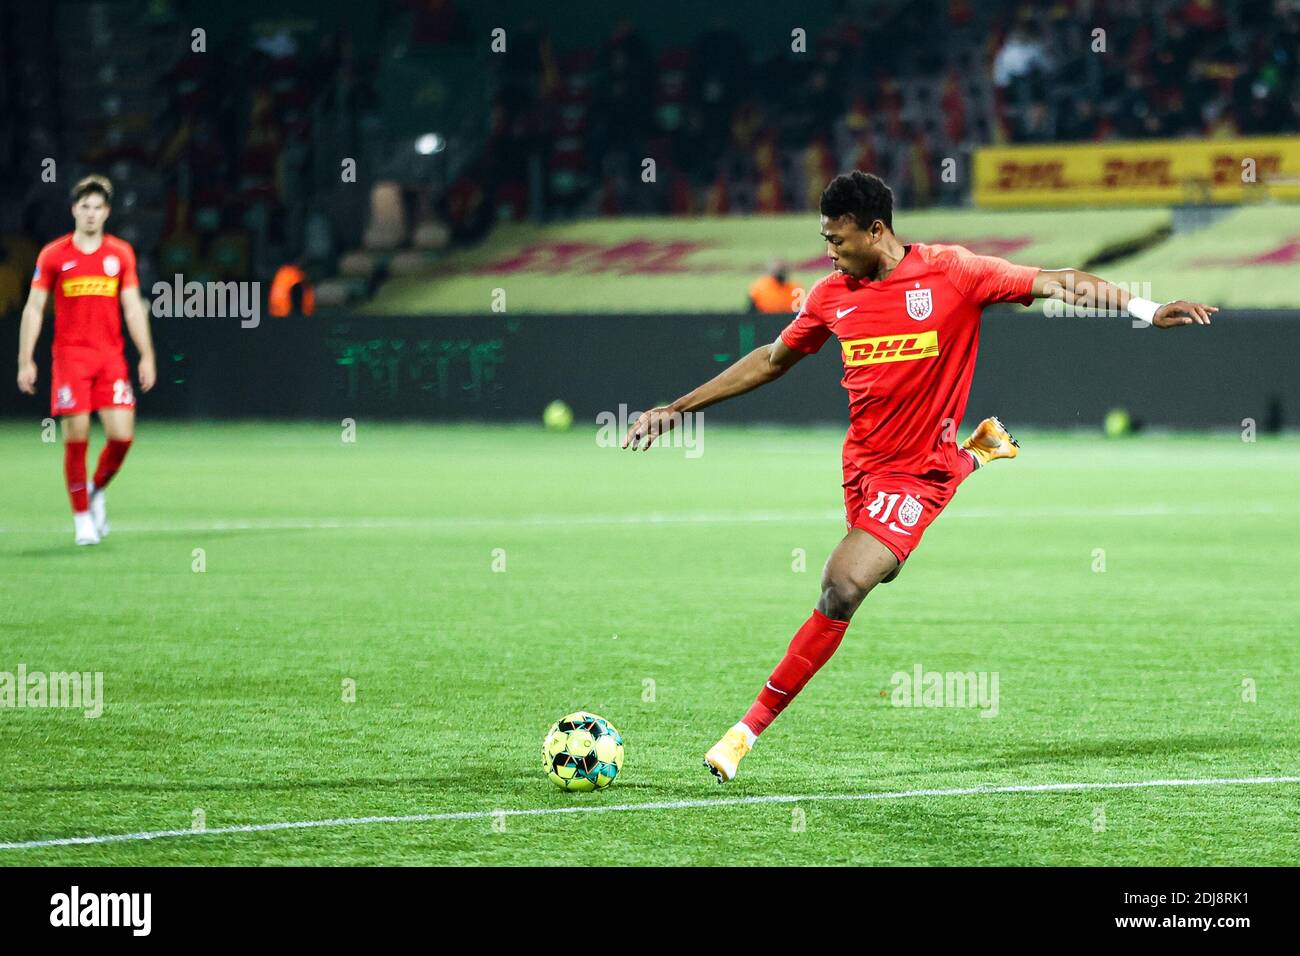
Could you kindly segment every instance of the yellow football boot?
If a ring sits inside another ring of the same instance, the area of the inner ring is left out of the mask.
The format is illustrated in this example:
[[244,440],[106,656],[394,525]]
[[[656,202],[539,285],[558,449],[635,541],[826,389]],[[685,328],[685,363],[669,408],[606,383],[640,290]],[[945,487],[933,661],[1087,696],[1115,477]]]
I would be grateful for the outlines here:
[[720,784],[734,779],[740,760],[750,752],[752,746],[745,731],[739,726],[729,729],[721,740],[711,747],[704,758],[704,763],[717,779]]
[[961,447],[975,455],[980,466],[997,459],[1011,459],[1017,457],[1019,450],[1019,444],[997,417],[988,417],[980,423],[970,437],[963,442]]

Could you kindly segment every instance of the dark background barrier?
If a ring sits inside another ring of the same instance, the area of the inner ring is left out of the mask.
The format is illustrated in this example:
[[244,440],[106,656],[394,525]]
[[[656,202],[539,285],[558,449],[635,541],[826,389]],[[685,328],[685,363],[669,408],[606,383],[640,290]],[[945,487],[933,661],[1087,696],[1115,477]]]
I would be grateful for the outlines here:
[[[140,403],[145,417],[406,418],[441,420],[536,420],[547,402],[562,397],[582,422],[626,402],[634,411],[677,397],[760,343],[770,342],[784,325],[784,317],[702,315],[374,317],[264,319],[257,328],[241,329],[238,319],[154,319],[160,385]],[[1038,311],[998,308],[986,312],[968,420],[995,413],[1018,425],[1096,427],[1110,407],[1124,407],[1145,424],[1185,428],[1239,427],[1243,418],[1253,418],[1263,430],[1294,424],[1300,408],[1300,379],[1294,368],[1300,349],[1300,312],[1223,312],[1211,326],[1170,330],[1134,329],[1127,318],[1047,318]],[[838,349],[833,340],[782,381],[732,402],[716,414],[736,422],[841,423],[847,420]],[[40,397],[23,396],[10,384],[0,391],[0,414],[36,418],[49,414],[49,322],[38,354]]]

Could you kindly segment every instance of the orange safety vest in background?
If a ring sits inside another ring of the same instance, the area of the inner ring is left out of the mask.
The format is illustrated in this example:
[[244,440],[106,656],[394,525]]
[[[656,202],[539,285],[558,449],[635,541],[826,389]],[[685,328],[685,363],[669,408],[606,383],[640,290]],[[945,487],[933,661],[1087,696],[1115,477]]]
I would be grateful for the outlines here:
[[785,313],[789,314],[794,312],[794,296],[798,287],[792,283],[782,283],[770,274],[759,278],[752,283],[749,290],[749,295],[759,311],[765,313]]
[[314,290],[303,269],[293,264],[287,264],[280,267],[275,274],[268,297],[268,310],[272,316],[281,317],[290,315],[292,310],[291,288],[295,285],[301,283],[303,287],[301,309],[303,315],[311,315],[314,311]]

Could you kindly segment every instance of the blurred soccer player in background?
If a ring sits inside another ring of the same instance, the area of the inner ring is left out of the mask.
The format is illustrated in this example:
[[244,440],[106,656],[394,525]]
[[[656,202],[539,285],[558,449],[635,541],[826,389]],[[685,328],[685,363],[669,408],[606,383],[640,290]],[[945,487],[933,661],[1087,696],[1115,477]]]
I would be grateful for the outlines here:
[[759,348],[674,403],[644,412],[630,428],[622,446],[644,449],[688,414],[774,381],[834,335],[840,344],[851,420],[843,448],[843,483],[848,531],[824,566],[819,601],[747,712],[706,754],[705,763],[720,782],[731,780],[755,741],[836,651],[857,608],[875,585],[893,581],[929,526],[953,497],[958,485],[976,469],[996,459],[1017,457],[1019,446],[997,418],[986,418],[959,447],[954,436],[966,407],[976,359],[980,316],[986,305],[1051,297],[1084,309],[1110,304],[1161,328],[1208,323],[1215,308],[1181,300],[1160,304],[1136,296],[1091,274],[1072,269],[1042,270],[976,254],[958,245],[901,244],[892,229],[893,193],[880,178],[857,171],[832,179],[820,199],[821,231],[834,271],[811,288],[802,310],[773,343]]
[[[90,175],[78,182],[71,192],[74,231],[47,244],[40,251],[20,325],[17,382],[19,390],[35,395],[39,373],[34,354],[51,288],[54,292],[55,318],[51,373],[51,415],[61,418],[65,450],[64,473],[74,515],[75,544],[96,545],[109,531],[104,490],[120,468],[133,440],[136,401],[125,356],[121,327],[123,318],[140,356],[138,374],[141,391],[148,392],[156,382],[155,362],[147,315],[139,291],[135,252],[129,243],[103,231],[111,209],[112,185],[105,177]],[[90,414],[98,411],[107,439],[91,482],[86,481]]]

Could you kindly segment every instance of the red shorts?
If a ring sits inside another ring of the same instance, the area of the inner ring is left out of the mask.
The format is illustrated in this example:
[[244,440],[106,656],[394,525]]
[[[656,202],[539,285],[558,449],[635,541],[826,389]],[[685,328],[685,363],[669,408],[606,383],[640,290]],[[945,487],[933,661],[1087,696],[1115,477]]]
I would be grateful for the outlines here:
[[101,351],[93,349],[68,348],[54,351],[52,366],[51,415],[58,416],[90,413],[105,407],[136,407],[128,366],[121,351]]
[[878,539],[903,563],[918,544],[924,532],[954,496],[957,486],[975,469],[968,453],[962,452],[959,457],[966,462],[966,470],[953,474],[931,473],[923,477],[893,473],[870,474],[858,471],[846,462],[844,487],[847,527],[864,530]]

